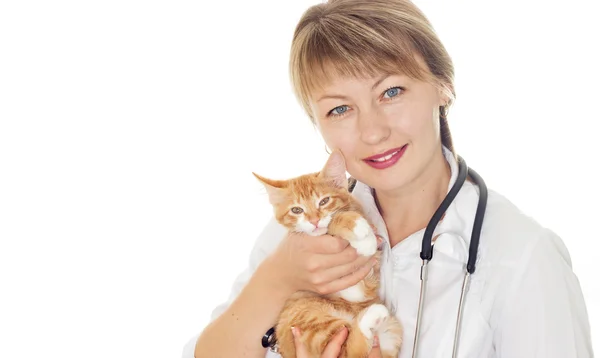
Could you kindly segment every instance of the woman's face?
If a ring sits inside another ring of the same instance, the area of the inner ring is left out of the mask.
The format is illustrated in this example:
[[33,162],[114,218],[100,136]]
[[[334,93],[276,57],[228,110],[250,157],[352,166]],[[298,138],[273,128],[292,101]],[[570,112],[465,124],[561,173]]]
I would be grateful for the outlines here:
[[441,143],[439,123],[439,106],[445,105],[448,99],[439,88],[429,83],[416,80],[403,75],[382,75],[372,78],[337,78],[322,90],[312,93],[311,104],[317,125],[328,147],[332,149],[339,149],[344,155],[348,172],[354,177],[379,191],[396,191],[416,180],[435,162],[434,155],[441,155]]

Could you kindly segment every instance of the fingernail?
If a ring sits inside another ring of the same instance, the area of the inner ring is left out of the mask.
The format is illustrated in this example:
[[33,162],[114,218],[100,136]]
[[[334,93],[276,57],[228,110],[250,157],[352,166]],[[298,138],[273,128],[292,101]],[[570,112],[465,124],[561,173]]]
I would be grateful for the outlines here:
[[379,340],[378,336],[374,336],[373,345],[373,347],[379,347]]
[[294,336],[294,337],[298,338],[299,334],[299,330],[295,327],[291,327],[292,332]]
[[336,334],[342,332],[346,327],[343,325],[336,331]]

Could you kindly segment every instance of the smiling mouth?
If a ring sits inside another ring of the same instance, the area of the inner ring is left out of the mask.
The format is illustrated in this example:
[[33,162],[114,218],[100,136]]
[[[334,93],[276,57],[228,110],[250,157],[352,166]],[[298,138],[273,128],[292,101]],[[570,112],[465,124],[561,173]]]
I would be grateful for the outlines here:
[[392,149],[380,154],[363,159],[364,162],[370,166],[375,169],[386,169],[392,166],[398,162],[401,158],[406,150],[408,144],[405,144],[404,146]]
[[378,159],[368,159],[375,162],[383,162],[390,159],[401,150],[398,150],[394,152],[393,153],[388,155],[384,157],[382,157]]
[[392,149],[385,152],[381,154],[373,156],[364,159],[362,159],[366,161],[377,162],[384,162],[389,160],[396,155],[406,147],[408,145],[404,145],[404,146],[397,148]]

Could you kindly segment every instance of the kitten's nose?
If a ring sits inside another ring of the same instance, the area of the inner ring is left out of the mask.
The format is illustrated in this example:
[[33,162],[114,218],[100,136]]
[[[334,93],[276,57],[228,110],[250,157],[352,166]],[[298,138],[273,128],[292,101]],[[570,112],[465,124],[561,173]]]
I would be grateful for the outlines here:
[[318,219],[313,219],[309,220],[316,228],[318,225],[319,219],[317,218]]

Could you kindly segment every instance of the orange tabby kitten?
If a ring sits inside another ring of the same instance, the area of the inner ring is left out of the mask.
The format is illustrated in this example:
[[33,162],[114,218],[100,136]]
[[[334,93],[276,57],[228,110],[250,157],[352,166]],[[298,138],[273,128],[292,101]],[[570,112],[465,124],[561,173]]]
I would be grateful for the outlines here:
[[[294,340],[291,327],[299,328],[302,341],[312,356],[319,357],[330,340],[344,325],[348,328],[348,336],[339,357],[358,358],[366,358],[372,348],[374,334],[378,336],[382,353],[384,358],[397,358],[402,341],[402,328],[399,322],[382,303],[378,295],[380,270],[378,256],[378,262],[364,279],[357,284],[339,292],[323,296],[306,292],[298,292],[288,299],[279,317],[275,330],[280,354],[285,358],[296,358]],[[368,222],[360,204],[348,191],[344,159],[340,152],[334,150],[321,172],[308,174],[287,180],[271,180],[253,173],[266,188],[278,222],[292,231],[305,233],[315,236],[329,234],[348,240],[358,253],[366,256],[379,255],[374,226]]]

